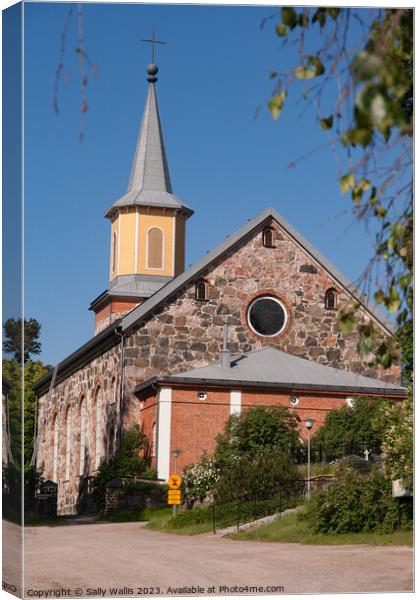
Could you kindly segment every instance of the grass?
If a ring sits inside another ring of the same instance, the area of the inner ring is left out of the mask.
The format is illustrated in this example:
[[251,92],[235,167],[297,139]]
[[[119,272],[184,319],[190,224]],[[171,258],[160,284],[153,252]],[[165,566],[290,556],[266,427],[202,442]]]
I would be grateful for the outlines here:
[[371,544],[369,545],[413,545],[413,532],[410,530],[402,530],[391,533],[370,532],[362,533],[332,534],[315,534],[310,531],[305,521],[299,519],[297,513],[292,513],[249,531],[228,535],[231,539],[247,541],[275,542],[309,544],[326,545]]

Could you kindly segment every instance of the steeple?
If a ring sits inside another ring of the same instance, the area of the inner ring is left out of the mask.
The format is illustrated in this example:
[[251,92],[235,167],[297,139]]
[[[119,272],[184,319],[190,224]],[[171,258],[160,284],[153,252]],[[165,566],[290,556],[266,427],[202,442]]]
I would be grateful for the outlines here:
[[155,87],[157,80],[158,67],[153,62],[147,68],[148,88],[146,102],[131,169],[127,192],[108,209],[105,215],[111,222],[110,269],[110,287],[91,303],[90,309],[95,312],[95,333],[99,331],[158,291],[166,283],[183,272],[185,249],[185,222],[194,212],[173,194],[163,136]]
[[150,83],[142,122],[132,166],[127,192],[139,190],[152,190],[171,194],[172,190],[163,137],[156,94],[155,85],[157,69],[156,65],[149,65],[148,70],[148,74],[154,74],[149,77]]
[[147,68],[149,87],[146,102],[131,169],[127,192],[114,203],[107,211],[105,217],[112,219],[117,209],[124,206],[146,206],[178,209],[188,217],[192,215],[193,211],[177,197],[173,194],[165,148],[155,86],[157,80],[158,66],[151,63]]

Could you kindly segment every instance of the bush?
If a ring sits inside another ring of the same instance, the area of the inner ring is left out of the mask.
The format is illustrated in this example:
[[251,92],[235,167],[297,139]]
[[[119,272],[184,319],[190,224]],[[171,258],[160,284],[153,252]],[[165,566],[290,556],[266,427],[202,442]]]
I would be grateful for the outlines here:
[[337,479],[328,490],[316,493],[307,504],[302,516],[307,522],[312,531],[318,533],[332,533],[339,534],[353,532],[365,532],[372,531],[389,532],[394,530],[397,525],[397,517],[396,502],[392,495],[391,484],[375,468],[367,474],[360,473],[348,467],[340,470]]
[[120,449],[113,458],[99,467],[98,472],[93,482],[93,497],[97,511],[103,511],[105,507],[105,499],[106,483],[113,479],[120,477],[138,477],[143,475],[150,465],[148,460],[140,457],[140,452],[144,449],[146,442],[146,437],[141,431],[138,425],[133,425],[130,430],[126,432],[122,439]]
[[242,456],[246,455],[252,456],[264,449],[274,449],[288,454],[295,462],[302,452],[302,448],[297,431],[298,417],[291,414],[287,407],[276,406],[274,407],[258,407],[247,409],[239,415],[232,415],[226,423],[224,433],[216,437],[217,443],[214,457],[218,468],[222,469],[229,466]]
[[245,454],[240,457],[221,473],[219,480],[215,483],[215,501],[224,502],[243,496],[250,496],[264,499],[277,492],[283,485],[286,491],[299,478],[298,469],[290,455],[279,449],[266,448],[260,450],[253,455]]
[[313,441],[313,452],[319,454],[319,458],[335,459],[343,456],[345,446],[352,442],[359,445],[365,445],[369,448],[379,448],[384,435],[384,426],[378,418],[384,400],[365,397],[354,399],[353,407],[345,406],[329,412],[326,417],[324,424],[315,435]]
[[203,501],[207,493],[212,490],[215,484],[218,480],[220,476],[220,471],[215,460],[204,454],[201,459],[200,462],[189,466],[184,470],[183,477],[183,482],[186,489],[188,489],[188,501],[193,503],[197,501]]

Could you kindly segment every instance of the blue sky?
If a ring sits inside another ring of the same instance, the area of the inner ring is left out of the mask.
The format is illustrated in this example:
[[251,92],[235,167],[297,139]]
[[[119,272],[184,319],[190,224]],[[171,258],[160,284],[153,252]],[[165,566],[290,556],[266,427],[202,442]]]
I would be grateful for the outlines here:
[[[286,168],[290,162],[327,142],[311,111],[299,118],[302,106],[296,106],[293,97],[278,121],[274,123],[266,107],[271,92],[270,69],[280,70],[293,59],[296,50],[283,51],[274,32],[275,19],[261,29],[261,19],[278,11],[274,7],[135,5],[84,4],[84,48],[97,68],[96,79],[89,75],[83,144],[79,142],[80,90],[77,57],[77,31],[74,17],[68,35],[62,80],[59,91],[59,116],[52,109],[54,79],[59,57],[60,37],[69,5],[32,3],[25,5],[25,315],[38,319],[42,325],[43,361],[54,364],[93,336],[93,313],[87,310],[91,301],[108,287],[110,223],[103,217],[106,208],[125,192],[147,89],[145,69],[150,59],[150,47],[139,42],[140,37],[150,37],[153,27],[168,44],[157,48],[157,62],[160,68],[157,91],[174,193],[196,211],[188,223],[186,264],[191,264],[267,206],[272,205],[351,280],[357,280],[373,250],[369,239],[361,225],[346,231],[353,217],[339,214],[351,205],[349,199],[339,193],[336,163],[329,148],[313,154],[295,168]],[[253,118],[258,105],[263,105],[258,118]]]

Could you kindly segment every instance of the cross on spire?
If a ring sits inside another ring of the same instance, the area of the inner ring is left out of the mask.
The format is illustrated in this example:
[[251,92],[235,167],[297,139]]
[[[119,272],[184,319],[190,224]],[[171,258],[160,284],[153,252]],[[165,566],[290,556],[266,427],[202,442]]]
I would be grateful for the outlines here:
[[153,30],[153,32],[152,39],[147,39],[141,38],[141,40],[140,41],[153,44],[152,45],[152,52],[151,63],[154,64],[155,49],[155,45],[158,44],[166,44],[166,41],[161,41],[156,39],[155,34],[155,30]]

